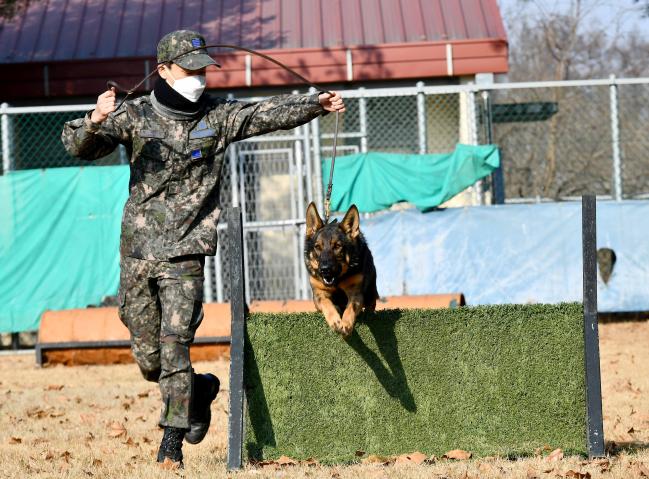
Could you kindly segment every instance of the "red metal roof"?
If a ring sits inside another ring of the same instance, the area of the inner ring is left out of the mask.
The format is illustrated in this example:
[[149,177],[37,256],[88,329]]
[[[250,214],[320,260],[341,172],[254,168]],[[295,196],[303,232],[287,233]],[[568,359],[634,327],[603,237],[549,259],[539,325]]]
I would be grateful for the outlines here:
[[[448,76],[446,44],[453,44],[452,75],[507,71],[507,50],[506,35],[496,0],[30,0],[21,1],[14,17],[0,19],[0,72],[6,85],[6,74],[13,72],[31,85],[22,82],[13,96],[72,95],[85,94],[87,83],[111,78],[131,84],[144,75],[144,59],[154,66],[157,41],[169,31],[184,28],[201,31],[209,43],[232,43],[265,51],[297,67],[313,81],[336,82],[349,80],[347,50],[352,51],[354,80]],[[224,66],[216,82],[218,71],[209,75],[208,86],[225,88],[271,84],[300,83],[260,60],[253,60],[252,84],[245,79],[244,54],[214,52]]]

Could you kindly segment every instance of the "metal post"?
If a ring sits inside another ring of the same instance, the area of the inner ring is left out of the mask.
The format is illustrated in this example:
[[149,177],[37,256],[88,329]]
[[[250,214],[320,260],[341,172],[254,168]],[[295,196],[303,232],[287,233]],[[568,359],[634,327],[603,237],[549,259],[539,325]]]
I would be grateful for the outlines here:
[[[295,190],[300,190],[299,186],[300,180],[300,175],[298,172],[302,170],[297,166],[302,159],[298,153],[300,148],[299,141],[295,141],[294,154],[288,156],[289,164],[289,174],[290,182],[289,186],[290,196],[290,214],[292,219],[296,218],[298,209],[298,204],[301,203],[300,195],[296,194]],[[293,269],[294,299],[299,298],[300,284],[300,274],[299,265],[300,261],[298,237],[294,234],[292,239],[293,249]]]
[[316,118],[312,123],[312,128],[313,150],[314,172],[316,187],[315,191],[316,195],[315,200],[317,205],[321,206],[323,204],[324,192],[323,194],[322,173],[321,146],[320,143],[320,119]]
[[367,130],[367,107],[364,87],[360,87],[359,91],[361,95],[358,100],[359,104],[359,124],[361,136],[361,143],[360,148],[362,153],[366,153],[368,151]]
[[426,98],[423,91],[424,83],[420,81],[416,85],[419,90],[417,94],[417,114],[418,124],[419,146],[419,154],[425,154],[427,150],[426,114]]
[[[500,152],[500,158],[501,162],[498,168],[491,174],[492,192],[492,204],[505,204],[505,195],[504,174],[502,162],[502,149]],[[489,91],[482,91],[483,107],[483,113],[485,129],[485,137],[488,144],[493,144],[493,132],[492,109],[492,104]]]
[[[477,121],[475,95],[475,93],[470,91],[471,92],[467,92],[467,110],[468,132],[470,140],[470,144],[474,145],[478,145]],[[478,180],[473,186],[474,192],[474,203],[477,205],[484,205],[483,184],[482,180]]]
[[305,170],[306,188],[306,198],[300,199],[304,203],[313,200],[313,180],[312,161],[310,143],[310,129],[309,122],[302,127],[303,135],[303,149]]
[[613,170],[613,196],[616,201],[622,201],[622,171],[620,147],[619,126],[618,90],[616,82],[615,75],[610,75],[610,85],[609,89],[610,95],[611,130],[612,136]]
[[[245,181],[244,162],[241,155],[237,154],[238,165],[240,200],[242,218],[242,222],[246,222],[246,202]],[[244,289],[245,289],[245,298],[246,302],[250,302],[250,286],[248,282],[250,277],[248,255],[248,250],[245,232],[243,235],[243,253],[244,275],[244,279],[246,282]]]
[[211,303],[214,301],[214,297],[213,293],[214,289],[214,256],[206,256],[206,259],[204,269],[204,303]]
[[229,404],[227,470],[241,469],[242,465],[243,423],[244,389],[244,345],[245,323],[245,283],[243,263],[244,259],[243,250],[243,230],[241,209],[237,207],[231,210],[228,216],[228,229],[230,258],[231,300],[231,330],[229,392],[230,390]]
[[9,105],[3,102],[0,106],[0,124],[2,143],[3,175],[12,170],[10,127],[10,120],[9,115],[7,112]]
[[585,368],[586,378],[587,426],[587,441],[588,451],[591,458],[605,456],[602,410],[598,326],[597,297],[597,262],[596,239],[596,200],[594,195],[584,195],[582,199],[582,237],[583,259],[583,297],[584,319]]
[[224,291],[222,271],[221,248],[217,248],[217,249],[214,261],[215,265],[216,289],[216,296],[217,302],[221,303],[224,302]]
[[[297,200],[297,217],[301,219],[305,217],[304,191],[303,182],[303,163],[304,159],[302,155],[302,149],[299,140],[296,144],[296,153],[295,157],[296,163],[296,170],[298,181]],[[302,276],[302,257],[301,250],[302,242],[299,228],[295,228],[295,240],[296,246],[295,250],[297,265],[296,292],[295,299],[300,299],[303,295],[301,288],[304,284]]]
[[15,332],[11,334],[11,346],[14,351],[16,351],[20,349],[20,338],[19,333]]

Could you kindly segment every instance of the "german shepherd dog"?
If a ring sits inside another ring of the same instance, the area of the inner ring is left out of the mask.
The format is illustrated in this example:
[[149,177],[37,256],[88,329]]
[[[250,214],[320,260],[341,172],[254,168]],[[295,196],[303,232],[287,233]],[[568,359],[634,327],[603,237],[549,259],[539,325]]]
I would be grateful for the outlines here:
[[317,309],[323,313],[326,321],[332,330],[347,338],[351,335],[358,315],[363,309],[370,312],[375,310],[376,302],[379,297],[376,285],[376,272],[372,255],[360,230],[360,217],[356,205],[351,206],[340,223],[336,220],[325,225],[312,201],[307,208],[306,217],[305,264],[309,273],[314,302]]

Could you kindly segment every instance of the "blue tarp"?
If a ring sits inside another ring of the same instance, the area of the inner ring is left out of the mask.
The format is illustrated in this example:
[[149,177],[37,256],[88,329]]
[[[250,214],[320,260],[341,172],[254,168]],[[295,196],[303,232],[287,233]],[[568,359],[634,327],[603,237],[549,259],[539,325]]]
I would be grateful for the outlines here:
[[[378,276],[378,291],[382,295],[419,294],[453,292],[464,292],[468,304],[553,303],[582,300],[581,202],[530,205],[515,205],[457,208],[423,214],[414,209],[380,214],[370,220],[363,221],[361,226],[375,258]],[[622,202],[597,202],[597,246],[611,248],[616,252],[617,260],[613,273],[607,285],[599,277],[598,300],[599,310],[603,312],[649,311],[649,201],[626,201]]]
[[[472,185],[478,180],[492,173],[500,164],[500,155],[497,145],[473,145],[457,144],[454,152],[443,154],[402,154],[373,152],[344,156],[336,159],[331,200],[331,211],[345,211],[354,203],[361,212],[374,212],[384,210],[399,202],[409,202],[424,211],[437,207]],[[331,159],[326,159],[322,164],[322,175],[323,187],[326,192],[330,173]]]
[[116,294],[119,280],[119,235],[122,212],[128,193],[129,166],[125,166],[86,167],[61,168],[12,172],[0,178],[0,332],[15,332],[38,329],[41,314],[47,309],[55,310],[84,307],[90,304],[99,304],[104,296]]
[[[581,204],[576,202],[533,205],[513,205],[447,209],[424,214],[415,209],[381,213],[361,224],[373,252],[377,266],[379,294],[388,295],[463,292],[469,304],[535,303],[556,303],[564,301],[582,301]],[[119,278],[118,246],[121,216],[128,190],[129,167],[125,166],[66,168],[12,172],[0,178],[0,332],[13,332],[36,329],[43,310],[75,308],[99,303],[105,295],[116,295]],[[598,247],[610,247],[616,252],[617,262],[609,283],[599,285],[599,311],[649,311],[649,201],[598,202]]]

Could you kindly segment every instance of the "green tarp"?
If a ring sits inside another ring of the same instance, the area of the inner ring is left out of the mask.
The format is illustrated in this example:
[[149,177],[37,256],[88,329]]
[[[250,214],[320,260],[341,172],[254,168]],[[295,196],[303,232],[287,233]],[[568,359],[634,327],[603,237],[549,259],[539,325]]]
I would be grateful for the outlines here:
[[119,233],[122,211],[128,192],[129,167],[121,166],[57,168],[53,169],[17,171],[0,177],[0,314],[0,332],[17,332],[37,329],[41,314],[47,309],[70,309],[100,303],[104,295],[117,293],[119,278]]
[[[331,211],[345,211],[354,203],[361,212],[373,212],[388,208],[396,203],[404,201],[410,202],[423,211],[429,210],[443,203],[495,170],[500,164],[499,149],[494,145],[482,145],[478,146],[458,144],[454,152],[449,154],[414,155],[385,153],[370,153],[350,155],[337,158],[335,164],[331,202]],[[327,159],[322,166],[323,185],[326,192],[330,171],[331,159]]]

